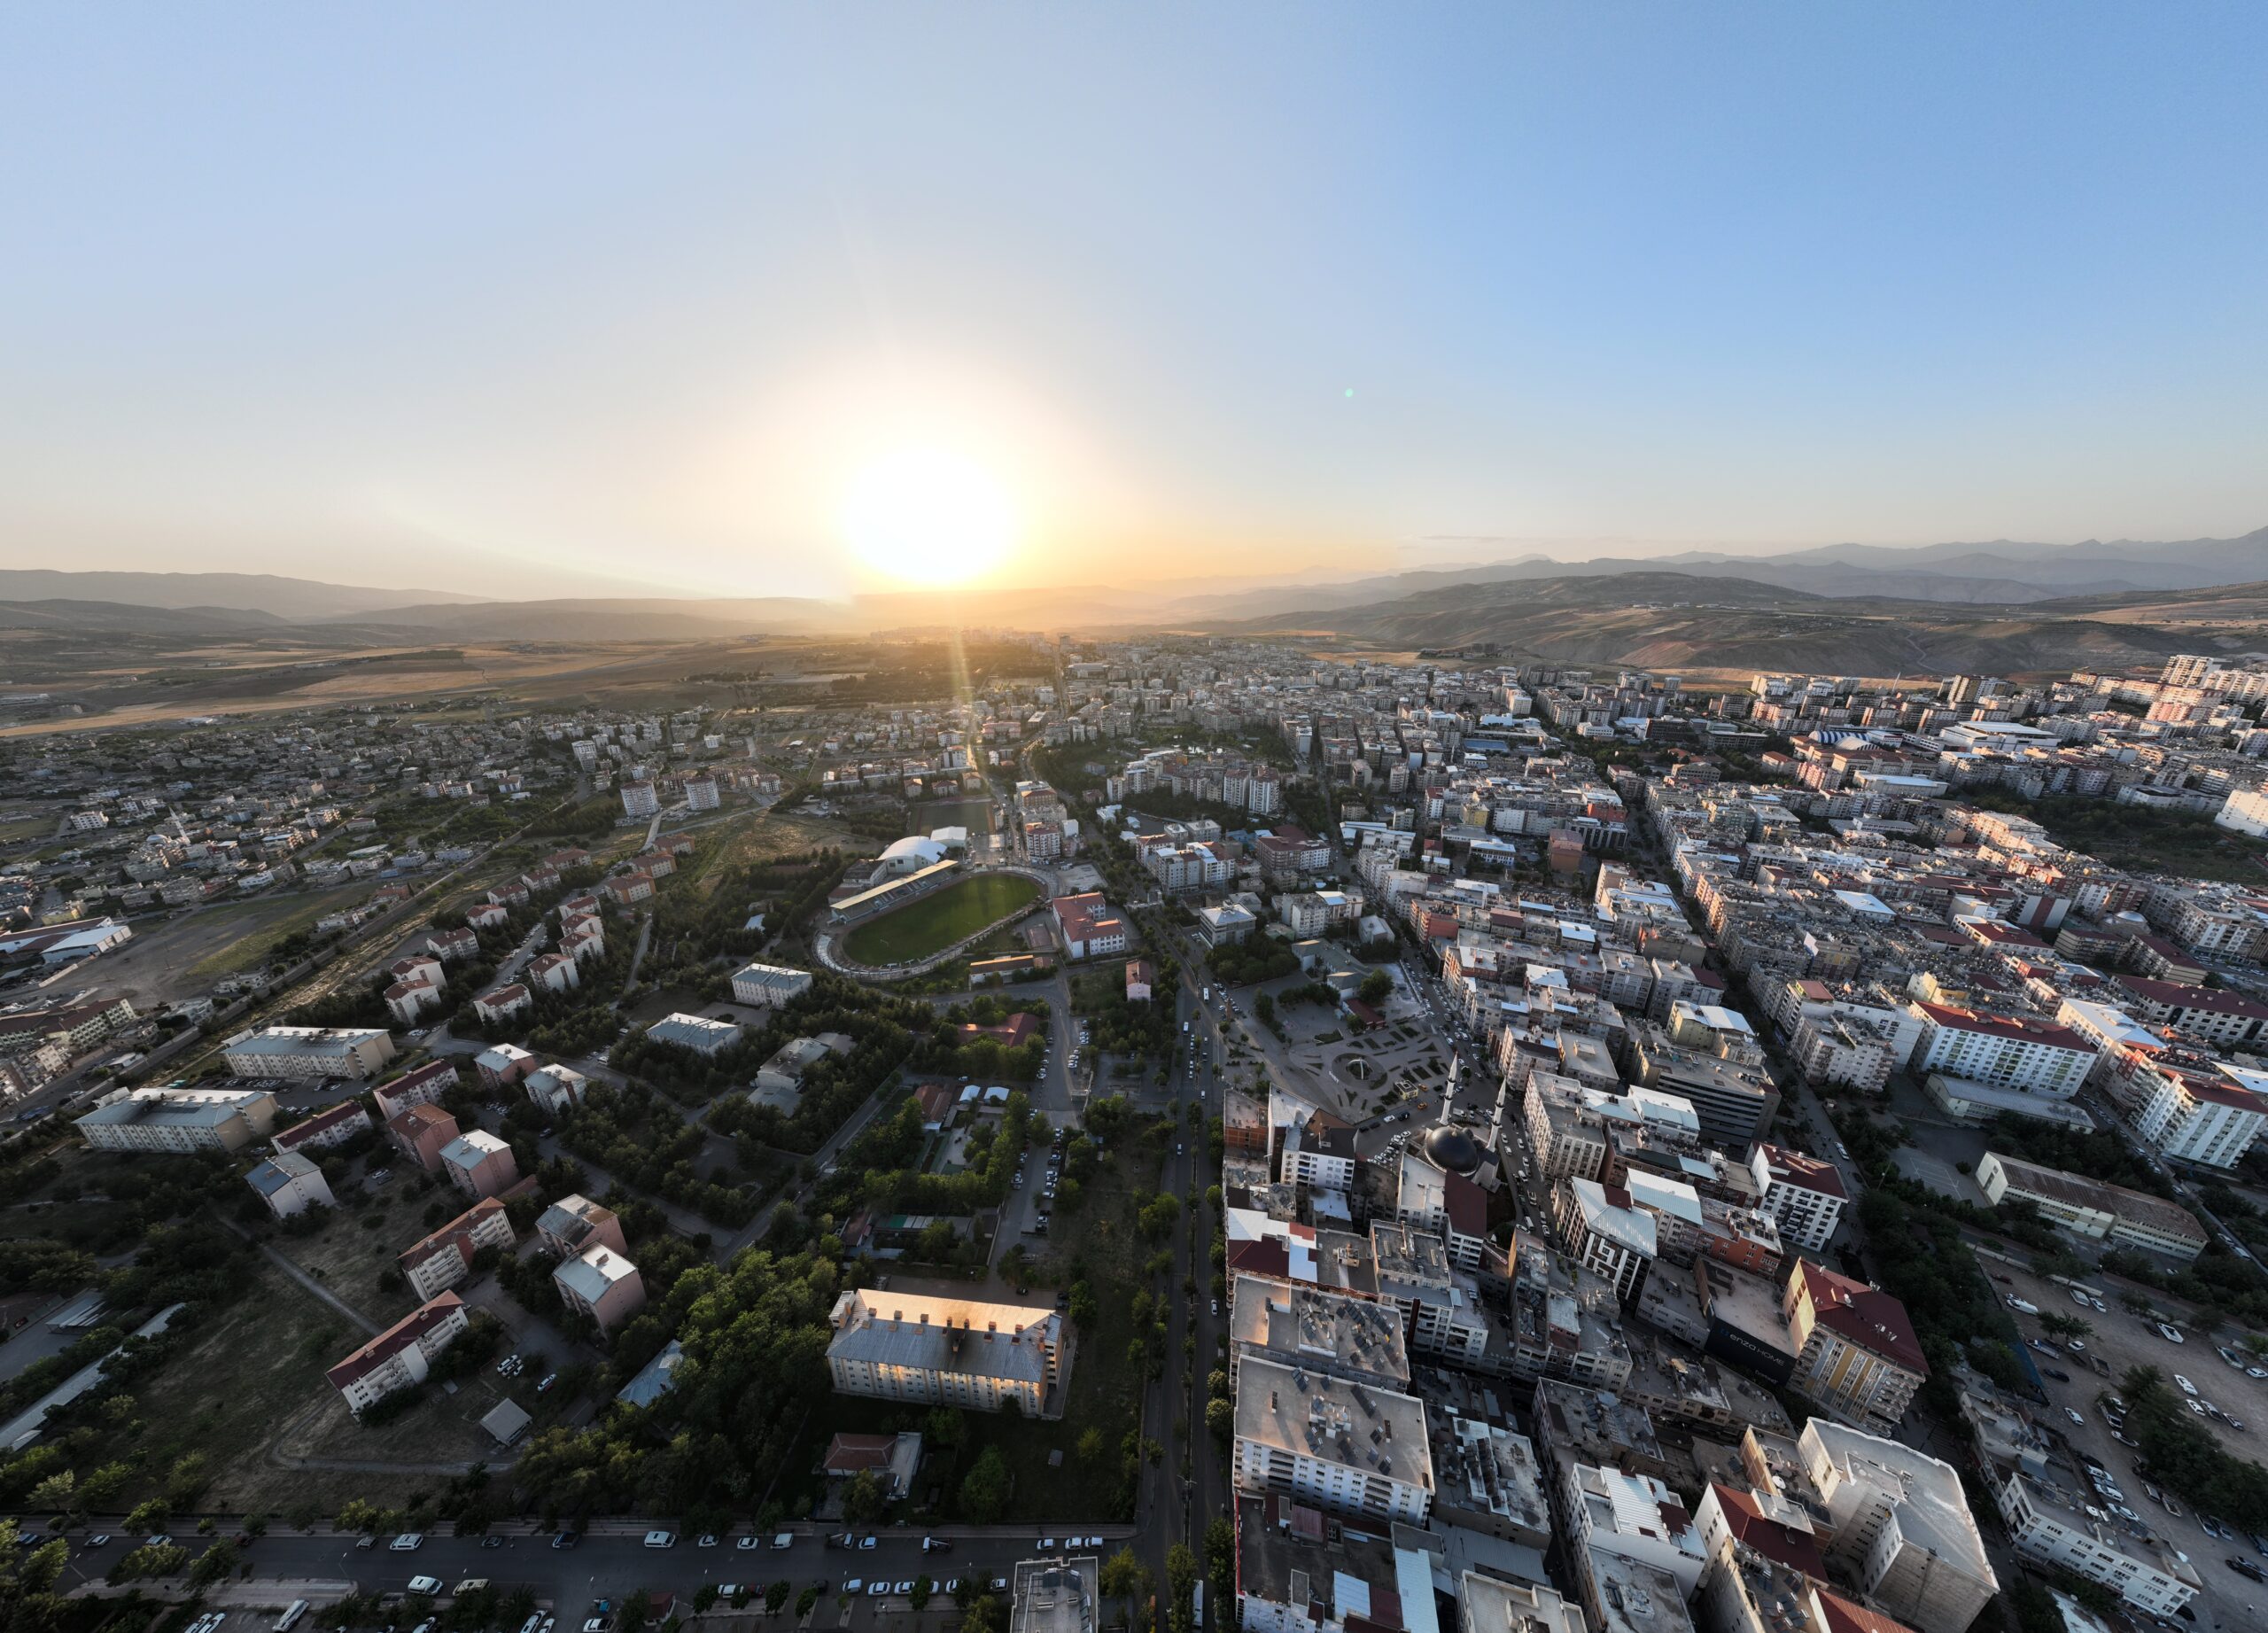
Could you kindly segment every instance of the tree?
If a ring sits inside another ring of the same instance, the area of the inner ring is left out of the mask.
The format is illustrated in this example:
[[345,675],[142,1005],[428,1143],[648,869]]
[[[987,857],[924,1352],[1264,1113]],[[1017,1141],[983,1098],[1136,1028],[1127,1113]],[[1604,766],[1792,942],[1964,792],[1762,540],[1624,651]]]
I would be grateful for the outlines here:
[[240,1561],[240,1553],[235,1544],[227,1538],[213,1544],[197,1560],[190,1572],[190,1580],[193,1584],[202,1586],[216,1582],[232,1573]]
[[1235,1411],[1233,1401],[1216,1396],[1208,1401],[1205,1411],[1206,1425],[1224,1448],[1232,1438]]
[[1005,1511],[1009,1497],[1011,1482],[1006,1463],[997,1447],[987,1447],[963,1481],[959,1501],[963,1520],[976,1524],[993,1524]]
[[1363,1002],[1374,1007],[1386,1000],[1394,991],[1394,982],[1390,974],[1383,968],[1371,969],[1357,987],[1356,995]]
[[1126,1605],[1130,1622],[1135,1603],[1149,1595],[1152,1580],[1151,1573],[1130,1548],[1122,1548],[1104,1561],[1099,1570],[1099,1587],[1104,1598],[1121,1599]]
[[914,1579],[907,1598],[911,1608],[917,1612],[925,1608],[930,1598],[933,1591],[933,1582],[928,1575],[920,1575]]
[[842,1506],[844,1519],[855,1525],[870,1524],[880,1520],[887,1507],[888,1492],[872,1469],[861,1469],[855,1474],[845,1488]]

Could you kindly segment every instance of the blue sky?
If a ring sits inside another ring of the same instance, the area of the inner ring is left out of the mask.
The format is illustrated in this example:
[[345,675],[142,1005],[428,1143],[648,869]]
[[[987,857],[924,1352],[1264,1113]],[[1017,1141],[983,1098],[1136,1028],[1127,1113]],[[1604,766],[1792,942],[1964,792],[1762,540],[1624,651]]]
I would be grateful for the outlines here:
[[2255,5],[892,5],[281,7],[15,7],[0,22],[0,565],[223,568],[527,595],[645,583],[666,592],[828,593],[871,580],[839,544],[840,495],[865,463],[908,444],[948,447],[996,478],[1021,520],[1011,577],[1076,582],[1627,549],[2231,533],[2268,524],[2268,9]]

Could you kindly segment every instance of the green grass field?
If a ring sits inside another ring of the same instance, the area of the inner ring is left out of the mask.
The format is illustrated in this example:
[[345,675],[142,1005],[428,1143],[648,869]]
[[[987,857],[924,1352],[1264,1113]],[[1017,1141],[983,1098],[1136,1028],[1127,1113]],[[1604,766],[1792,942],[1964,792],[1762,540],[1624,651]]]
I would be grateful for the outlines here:
[[1007,914],[1030,903],[1038,896],[1038,887],[1028,879],[1004,874],[982,874],[960,880],[917,901],[853,929],[843,945],[849,958],[874,968],[916,961],[945,949]]
[[983,798],[933,800],[917,806],[914,814],[914,831],[925,834],[939,827],[959,826],[967,828],[973,836],[991,831],[993,810],[990,800]]

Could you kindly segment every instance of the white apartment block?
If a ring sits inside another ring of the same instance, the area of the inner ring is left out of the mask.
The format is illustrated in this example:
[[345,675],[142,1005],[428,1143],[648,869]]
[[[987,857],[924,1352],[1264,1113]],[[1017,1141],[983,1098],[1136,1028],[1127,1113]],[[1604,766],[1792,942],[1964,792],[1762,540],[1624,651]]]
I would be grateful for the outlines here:
[[1988,1151],[1976,1166],[1976,1179],[1992,1204],[2001,1207],[2010,1197],[2031,1203],[2044,1220],[2081,1238],[2143,1248],[2187,1261],[2200,1255],[2208,1240],[2204,1227],[2184,1208],[2158,1197]]
[[1873,1606],[1921,1633],[1965,1633],[2000,1585],[1967,1503],[1959,1475],[1951,1466],[1901,1443],[1814,1417],[1797,1439],[1805,1470],[1827,1506],[1833,1536],[1826,1551],[1831,1563],[1840,1559]]
[[1240,1491],[1285,1493],[1301,1502],[1341,1514],[1423,1526],[1431,1508],[1433,1481],[1425,1406],[1412,1396],[1371,1388],[1257,1357],[1247,1357],[1239,1366],[1235,1403],[1232,1459],[1233,1482]]
[[2029,1017],[1986,1015],[1943,1004],[1916,1002],[1911,1008],[1922,1024],[1909,1065],[1916,1076],[1935,1072],[2052,1099],[2067,1100],[2076,1094],[2095,1061],[2096,1051],[2085,1038],[2065,1027]]
[[810,971],[753,962],[738,970],[731,979],[734,1002],[758,1007],[781,1005],[800,996],[811,987],[813,977]]
[[1783,1244],[1814,1254],[1824,1253],[1837,1226],[1848,1196],[1839,1171],[1830,1164],[1803,1153],[1760,1141],[1751,1154],[1750,1165],[1759,1193],[1758,1209],[1774,1219]]
[[231,1072],[242,1077],[317,1079],[337,1076],[366,1081],[396,1055],[392,1034],[384,1030],[273,1026],[239,1033],[227,1040],[222,1052]]
[[1988,1475],[1996,1505],[2017,1551],[2029,1559],[2067,1568],[2111,1590],[2143,1612],[2159,1617],[2171,1617],[2186,1605],[2197,1590],[2173,1574],[2172,1562],[2086,1514],[2083,1504],[2048,1482],[2031,1479],[2011,1468],[2001,1479]]
[[918,1404],[998,1411],[1013,1399],[1026,1416],[1039,1417],[1059,1377],[1062,1358],[1061,1318],[1052,1307],[1002,1304],[868,1289],[844,1292],[829,1315],[834,1332],[827,1354],[834,1387],[839,1392]]
[[657,813],[660,808],[657,792],[652,782],[634,781],[624,783],[618,791],[625,815],[631,818],[649,818]]
[[236,1151],[271,1134],[276,1114],[276,1098],[264,1091],[239,1089],[155,1088],[134,1090],[76,1119],[75,1126],[94,1149],[151,1152]]
[[247,1182],[278,1219],[293,1217],[314,1206],[333,1207],[334,1199],[322,1171],[311,1160],[296,1153],[284,1153],[257,1164],[246,1176]]
[[2136,1130],[2168,1157],[2225,1170],[2234,1168],[2268,1123],[2268,1073],[2223,1063],[2223,1082],[2185,1072],[2163,1069],[2151,1074],[2151,1086],[2135,1118]]

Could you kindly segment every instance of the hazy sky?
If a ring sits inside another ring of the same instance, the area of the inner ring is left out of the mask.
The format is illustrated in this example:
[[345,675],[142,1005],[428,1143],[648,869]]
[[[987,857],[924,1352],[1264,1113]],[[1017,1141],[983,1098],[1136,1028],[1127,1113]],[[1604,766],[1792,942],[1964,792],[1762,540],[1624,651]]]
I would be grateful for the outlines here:
[[940,449],[990,475],[1018,520],[1010,577],[1059,582],[1507,556],[1549,540],[1625,548],[2237,533],[2268,518],[2268,8],[2259,4],[1207,4],[259,5],[15,5],[0,25],[0,564],[243,570],[510,595],[574,594],[630,579],[669,592],[832,593],[863,580],[839,543],[843,495],[866,465],[907,447]]

